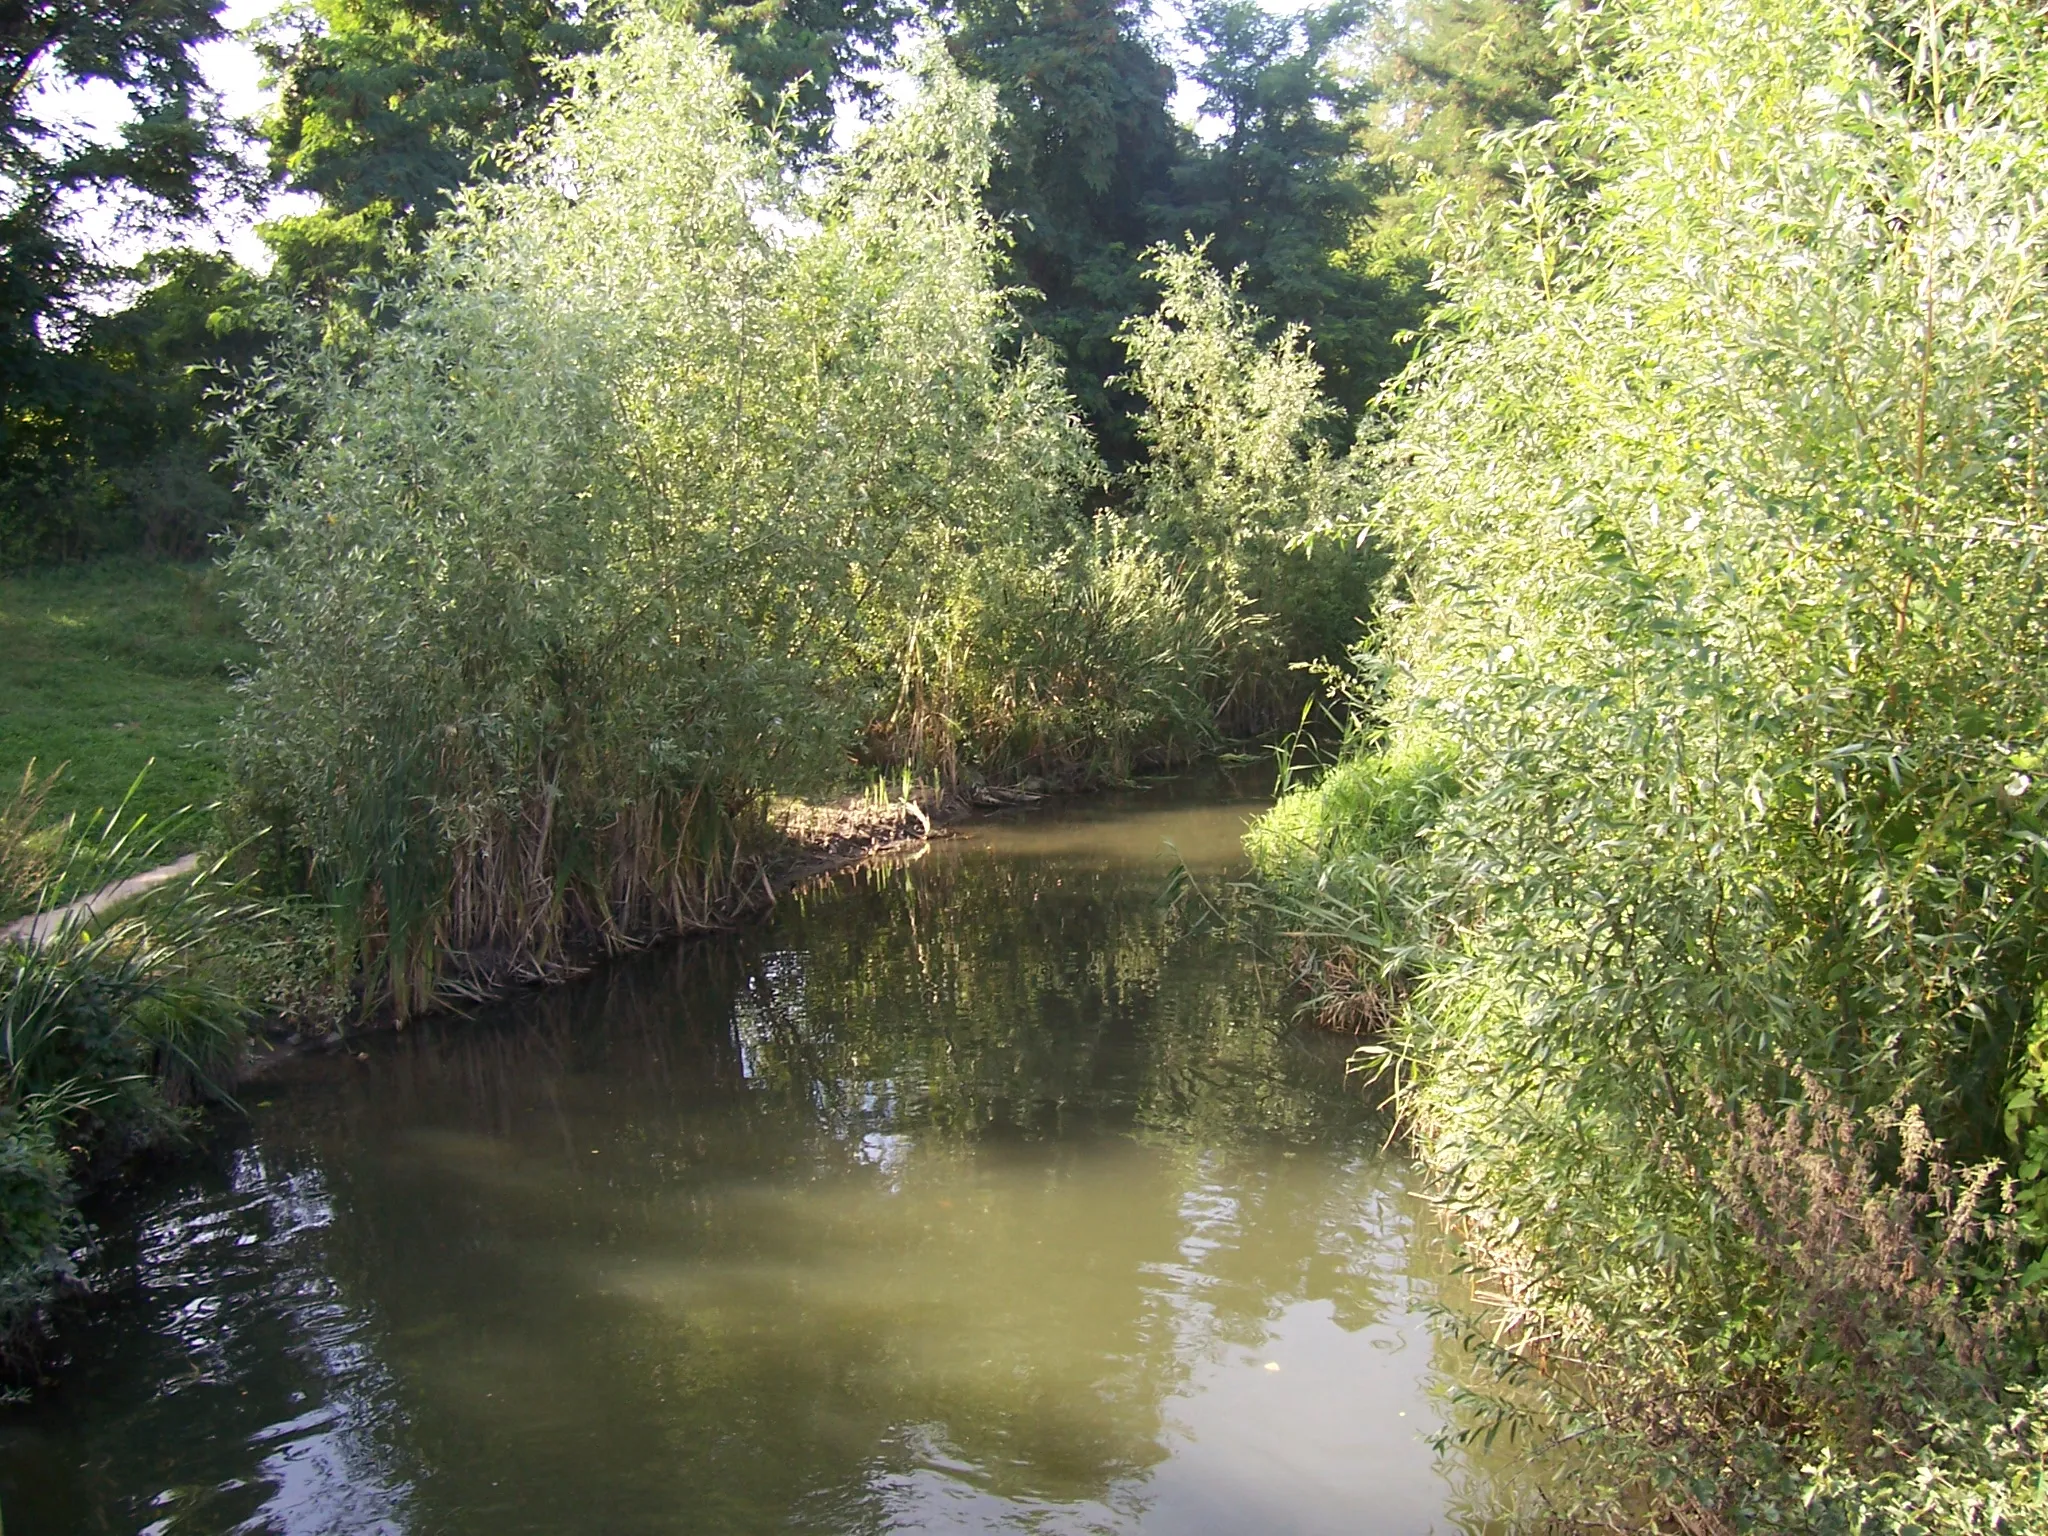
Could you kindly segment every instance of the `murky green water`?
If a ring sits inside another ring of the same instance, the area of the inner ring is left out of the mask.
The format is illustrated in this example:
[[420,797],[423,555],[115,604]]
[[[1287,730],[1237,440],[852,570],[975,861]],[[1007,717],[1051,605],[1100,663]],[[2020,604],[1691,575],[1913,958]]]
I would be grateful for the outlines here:
[[1176,854],[1210,877],[1234,866],[1248,804],[1187,803],[1162,790],[978,825],[909,862],[830,882],[747,935],[650,956],[487,1015],[291,1066],[211,1156],[179,1165],[99,1208],[107,1299],[62,1334],[73,1363],[54,1392],[0,1415],[0,1499],[8,1533],[330,1533],[1419,1532],[1470,1529],[1460,1478],[1424,1442],[1440,1423],[1439,1370],[1456,1366],[1422,1314],[1438,1282],[1424,1217],[1377,1119],[1341,1081],[1342,1046],[1280,1025],[1286,1002],[1246,949],[1171,918],[1157,900]]

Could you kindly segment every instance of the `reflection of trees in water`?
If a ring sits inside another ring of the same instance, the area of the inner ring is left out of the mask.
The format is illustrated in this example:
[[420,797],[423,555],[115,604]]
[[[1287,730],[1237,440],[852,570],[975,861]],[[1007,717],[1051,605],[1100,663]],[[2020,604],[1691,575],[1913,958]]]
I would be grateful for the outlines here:
[[1165,1448],[1164,1408],[1202,1360],[1261,1341],[1266,1323],[1290,1302],[1327,1299],[1350,1328],[1403,1309],[1411,1202],[1374,1162],[1375,1130],[1327,1052],[1277,1024],[1285,1002],[1228,939],[1184,934],[1154,901],[1153,875],[945,851],[908,868],[877,868],[787,910],[767,931],[637,958],[570,988],[524,998],[493,1021],[413,1031],[374,1058],[313,1066],[274,1135],[291,1161],[324,1169],[337,1219],[319,1235],[324,1281],[374,1321],[363,1339],[390,1371],[418,1524],[448,1530],[580,1529],[596,1495],[618,1529],[878,1531],[932,1494],[932,1464],[969,1463],[947,1486],[1072,1505],[1049,1529],[1127,1517]]
[[762,1077],[784,1091],[809,1095],[843,1124],[865,1123],[883,1103],[899,1125],[984,1135],[1146,1129],[1210,1143],[1274,1133],[1322,1142],[1356,1134],[1361,1118],[1357,1101],[1332,1088],[1339,1059],[1277,1024],[1286,1003],[1243,948],[1213,936],[1191,937],[1151,899],[1153,876],[1071,863],[1046,866],[969,852],[862,871],[855,889],[785,919],[774,938],[785,949],[757,972],[741,1002],[739,1032],[757,1049]]
[[391,1414],[397,1383],[377,1344],[376,1326],[327,1264],[326,1241],[337,1214],[316,1158],[275,1154],[237,1139],[200,1163],[138,1180],[95,1207],[95,1219],[111,1234],[94,1255],[90,1278],[111,1303],[66,1316],[62,1339],[70,1355],[56,1395],[0,1419],[0,1497],[11,1528],[31,1531],[290,1532],[295,1536],[401,1532],[415,1467]]

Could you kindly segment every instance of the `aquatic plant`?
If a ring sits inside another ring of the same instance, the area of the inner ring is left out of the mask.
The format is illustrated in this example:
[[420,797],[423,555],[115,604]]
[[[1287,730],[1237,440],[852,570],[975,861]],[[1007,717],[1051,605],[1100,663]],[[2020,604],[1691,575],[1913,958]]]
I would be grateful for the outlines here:
[[1170,767],[1213,748],[1220,738],[1214,704],[1231,639],[1245,621],[1241,608],[1198,598],[1190,578],[1126,520],[1105,514],[1087,534],[1063,548],[1036,555],[1027,546],[983,553],[934,613],[913,624],[897,664],[901,687],[897,707],[873,728],[886,751],[948,780],[972,774],[1001,780],[1036,776],[1076,785],[1124,779],[1137,769]]

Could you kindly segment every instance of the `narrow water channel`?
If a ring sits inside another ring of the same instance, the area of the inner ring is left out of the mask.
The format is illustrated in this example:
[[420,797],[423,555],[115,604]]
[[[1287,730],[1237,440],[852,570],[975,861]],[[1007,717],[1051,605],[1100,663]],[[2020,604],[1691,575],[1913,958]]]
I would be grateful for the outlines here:
[[66,1324],[61,1385],[0,1415],[0,1504],[8,1536],[222,1533],[639,1533],[877,1532],[1414,1533],[1477,1530],[1468,1476],[1429,1449],[1454,1351],[1426,1320],[1441,1264],[1386,1128],[1341,1078],[1342,1044],[1285,1025],[1287,999],[1247,947],[1170,915],[1158,899],[1176,858],[1209,879],[1231,872],[1251,804],[1158,789],[974,824],[913,858],[825,882],[752,932],[638,958],[571,986],[291,1067],[263,1084],[217,1146],[99,1205],[101,1303]]

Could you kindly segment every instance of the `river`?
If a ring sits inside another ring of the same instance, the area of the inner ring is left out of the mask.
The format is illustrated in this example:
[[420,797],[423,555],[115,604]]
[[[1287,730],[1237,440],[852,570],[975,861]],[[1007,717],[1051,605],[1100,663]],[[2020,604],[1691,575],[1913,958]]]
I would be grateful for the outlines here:
[[1344,1043],[1289,1024],[1283,981],[1239,938],[1159,899],[1177,861],[1211,884],[1242,869],[1238,837],[1256,802],[1165,787],[981,820],[909,857],[823,881],[751,931],[635,957],[578,982],[276,1071],[203,1153],[137,1178],[90,1209],[104,1236],[87,1266],[102,1298],[64,1320],[58,1385],[0,1413],[0,1504],[8,1536],[457,1533],[1104,1532],[1197,1536],[1481,1531],[1484,1481],[1431,1449],[1461,1357],[1428,1316],[1445,1264],[1386,1124],[1343,1078]]

